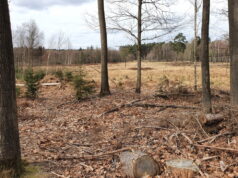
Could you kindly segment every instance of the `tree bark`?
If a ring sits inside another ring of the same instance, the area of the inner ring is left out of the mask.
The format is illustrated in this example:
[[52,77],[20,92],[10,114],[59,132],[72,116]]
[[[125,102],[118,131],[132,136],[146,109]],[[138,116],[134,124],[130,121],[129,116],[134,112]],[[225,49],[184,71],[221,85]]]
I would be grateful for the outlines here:
[[17,116],[16,102],[15,83],[14,60],[13,53],[13,49],[11,29],[10,18],[9,14],[8,1],[6,0],[2,0],[0,3],[0,173],[6,170],[10,170],[13,174],[12,177],[19,177],[20,171],[20,151],[19,136]]
[[195,0],[194,5],[194,90],[197,91],[197,19],[198,7],[197,0]]
[[100,95],[102,96],[109,95],[110,93],[108,78],[108,55],[107,38],[107,34],[105,17],[104,2],[104,0],[98,0],[98,11],[100,28],[101,42],[101,88]]
[[210,82],[210,78],[209,59],[209,30],[210,12],[210,0],[203,0],[203,8],[202,27],[202,31],[201,50],[202,70],[202,95],[203,93],[202,99],[203,109],[205,113],[209,113],[212,112],[211,97]]
[[230,36],[230,60],[231,58],[230,67],[230,83],[231,89],[230,87],[231,97],[231,104],[235,106],[238,106],[238,1],[236,0],[230,0],[228,1],[229,13],[229,18]]
[[138,27],[137,31],[138,29],[137,42],[137,76],[136,87],[136,91],[134,92],[138,93],[141,93],[141,49],[142,51],[141,44],[142,27],[142,0],[138,0]]

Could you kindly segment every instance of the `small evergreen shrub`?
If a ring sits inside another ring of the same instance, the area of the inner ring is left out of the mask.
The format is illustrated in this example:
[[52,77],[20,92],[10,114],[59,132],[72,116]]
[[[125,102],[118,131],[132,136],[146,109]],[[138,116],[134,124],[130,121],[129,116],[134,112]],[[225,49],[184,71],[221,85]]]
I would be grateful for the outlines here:
[[26,97],[32,98],[33,99],[37,97],[37,95],[39,87],[39,80],[40,80],[38,75],[34,75],[34,73],[32,69],[27,69],[25,72],[24,77],[24,81],[25,79],[27,89],[26,93]]
[[68,71],[69,72],[65,72],[65,80],[69,82],[73,80],[73,76],[72,72]]
[[35,75],[34,73],[36,80],[38,80],[38,81],[43,79],[44,78],[46,74],[43,70],[40,70],[36,72],[35,71]]
[[64,75],[62,71],[63,70],[58,70],[54,72],[55,77],[56,77],[60,80],[62,81],[64,79]]
[[16,96],[19,97],[21,93],[21,91],[19,87],[16,87]]
[[25,79],[24,78],[24,73],[23,69],[17,68],[15,68],[15,75],[16,79],[21,80]]
[[74,90],[75,88],[76,94],[76,98],[79,100],[85,99],[86,98],[90,95],[94,93],[95,93],[95,81],[89,81],[85,79],[86,75],[81,72],[80,74],[75,76],[73,80]]

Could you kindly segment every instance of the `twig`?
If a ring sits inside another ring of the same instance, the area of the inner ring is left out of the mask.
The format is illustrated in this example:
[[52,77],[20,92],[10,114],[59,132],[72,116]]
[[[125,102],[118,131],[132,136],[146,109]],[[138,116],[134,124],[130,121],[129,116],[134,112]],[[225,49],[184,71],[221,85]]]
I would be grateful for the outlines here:
[[237,150],[235,149],[220,147],[210,146],[206,145],[202,145],[194,144],[195,147],[206,148],[217,150],[223,151],[230,152],[238,153],[238,148]]
[[[199,148],[206,148],[222,151],[231,152],[238,153],[238,149],[234,149],[221,147],[218,147],[206,145],[192,144],[190,145],[192,145]],[[182,135],[189,141],[190,144],[192,141],[188,136],[185,137],[186,134],[184,133],[179,133]]]
[[77,100],[75,100],[67,102],[57,105],[56,108],[59,108],[65,105],[72,104],[74,104],[80,101]]
[[202,161],[206,161],[216,158],[218,158],[218,156],[212,156],[208,157],[205,157],[200,160]]
[[180,135],[181,135],[188,140],[188,141],[192,146],[194,144],[192,140],[184,133],[180,133]]
[[198,119],[198,117],[196,115],[195,118],[199,126],[203,132],[208,138],[209,136],[205,130],[204,129],[202,125]]
[[93,171],[94,170],[92,166],[89,166],[84,163],[78,163],[81,165],[86,168],[90,169],[90,171]]
[[59,177],[64,178],[70,178],[70,176],[67,177],[63,175],[58,174],[52,171],[51,172],[51,173]]
[[224,133],[213,136],[199,141],[196,142],[199,143],[203,143],[207,141],[212,140],[213,141],[219,137],[227,135],[232,135],[232,133],[228,132],[229,133]]
[[171,122],[167,120],[167,122],[173,126],[177,131],[180,131],[180,129],[175,125]]
[[166,122],[170,123],[174,128],[175,126],[175,130],[176,129],[178,133],[176,134],[179,134],[183,136],[187,141],[188,139],[188,141],[192,146],[194,142],[183,132],[181,132],[179,128],[171,122],[169,121]]
[[89,96],[91,97],[87,97],[79,100],[75,100],[63,103],[56,106],[56,108],[62,107],[62,106],[70,104],[74,104],[79,103],[83,101],[86,101],[97,98],[97,96]]
[[158,112],[156,113],[161,112],[167,109],[166,107],[162,108],[164,107],[161,108],[157,111]]
[[226,170],[233,166],[238,166],[238,162],[234,163],[233,163],[229,165],[228,164],[224,170],[224,172],[228,171]]
[[202,171],[198,165],[194,160],[193,163],[194,164],[195,164],[198,170],[198,171],[202,177],[205,177],[205,175]]

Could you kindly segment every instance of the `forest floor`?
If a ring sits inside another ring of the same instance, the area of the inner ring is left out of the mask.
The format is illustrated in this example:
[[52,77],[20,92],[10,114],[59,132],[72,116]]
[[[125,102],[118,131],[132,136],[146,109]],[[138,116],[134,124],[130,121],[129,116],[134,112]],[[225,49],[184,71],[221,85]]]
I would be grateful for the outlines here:
[[[193,82],[193,66],[189,64],[153,63],[144,63],[143,78],[144,84],[140,95],[134,93],[135,63],[129,63],[125,69],[124,64],[109,64],[110,73],[111,95],[104,97],[93,96],[86,100],[80,102],[75,100],[73,88],[69,83],[64,83],[60,86],[45,86],[40,88],[39,98],[32,100],[21,97],[17,99],[18,104],[19,126],[22,154],[22,158],[32,165],[39,167],[41,171],[37,177],[118,177],[124,177],[118,155],[121,149],[130,148],[146,152],[163,165],[165,170],[160,177],[169,177],[165,164],[166,160],[187,158],[195,161],[201,171],[195,175],[199,177],[208,176],[212,178],[219,177],[238,177],[238,136],[233,133],[237,130],[237,111],[229,106],[229,71],[226,64],[215,64],[211,66],[212,77],[213,111],[223,115],[224,119],[217,127],[203,130],[197,120],[201,116],[201,91],[194,92],[192,88]],[[94,79],[99,87],[99,65],[88,65],[84,67],[88,73],[88,77]],[[58,80],[52,76],[46,76],[43,82],[54,82]],[[77,72],[77,67],[67,67],[63,69]],[[117,154],[111,154],[114,150]]]

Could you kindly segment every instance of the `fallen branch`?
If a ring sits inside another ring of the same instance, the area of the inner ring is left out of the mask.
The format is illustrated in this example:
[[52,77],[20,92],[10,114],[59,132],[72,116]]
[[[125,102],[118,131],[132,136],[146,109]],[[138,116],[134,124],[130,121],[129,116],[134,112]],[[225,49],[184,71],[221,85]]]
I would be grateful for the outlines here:
[[134,149],[131,147],[126,147],[128,148],[124,148],[112,151],[106,152],[107,153],[102,153],[94,155],[85,155],[77,157],[59,157],[56,159],[61,160],[71,160],[76,159],[91,160],[99,158],[106,156],[114,155],[124,151],[131,151]]
[[200,109],[197,107],[184,106],[174,105],[162,105],[152,104],[148,104],[144,103],[146,104],[136,103],[141,101],[143,100],[138,99],[140,100],[136,100],[131,102],[127,104],[123,104],[117,107],[107,111],[99,115],[98,117],[100,117],[107,114],[118,111],[123,108],[128,107],[141,107],[150,108],[148,107],[157,108],[155,107],[163,108],[163,110],[168,108],[172,108],[177,109],[177,108],[186,109]]
[[220,151],[224,151],[229,152],[238,153],[238,149],[234,149],[230,148],[219,147],[204,145],[194,144],[192,140],[184,133],[179,133],[186,138],[190,144],[191,145],[195,147],[202,148],[207,148]]
[[213,141],[219,137],[227,135],[232,135],[232,133],[228,132],[229,133],[224,133],[213,136],[199,141],[196,142],[198,143],[202,143],[212,140]]
[[238,153],[238,149],[234,149],[221,147],[210,146],[206,145],[201,145],[195,144],[192,146],[203,148],[207,148],[215,150],[223,151],[230,152]]
[[185,97],[190,96],[195,96],[195,94],[189,94],[175,93],[170,93],[164,94],[160,93],[162,94],[155,94],[154,97],[157,97],[165,99],[169,99],[170,96],[181,96]]
[[99,117],[100,117],[107,114],[118,111],[123,108],[126,107],[128,107],[136,103],[137,102],[143,101],[141,99],[137,99],[137,100],[132,101],[129,103],[120,105],[120,106],[114,108],[103,113],[98,116]]
[[178,109],[176,108],[187,109],[200,109],[197,107],[184,106],[180,105],[182,106],[178,105],[164,105],[150,104],[145,104],[147,103],[143,104],[137,103],[138,104],[134,104],[130,106],[140,107],[144,107],[147,108],[152,107],[153,108],[158,107],[167,108],[171,108]]
[[134,129],[141,129],[148,128],[162,130],[173,130],[165,127],[153,126],[140,126],[142,127],[137,127]]

